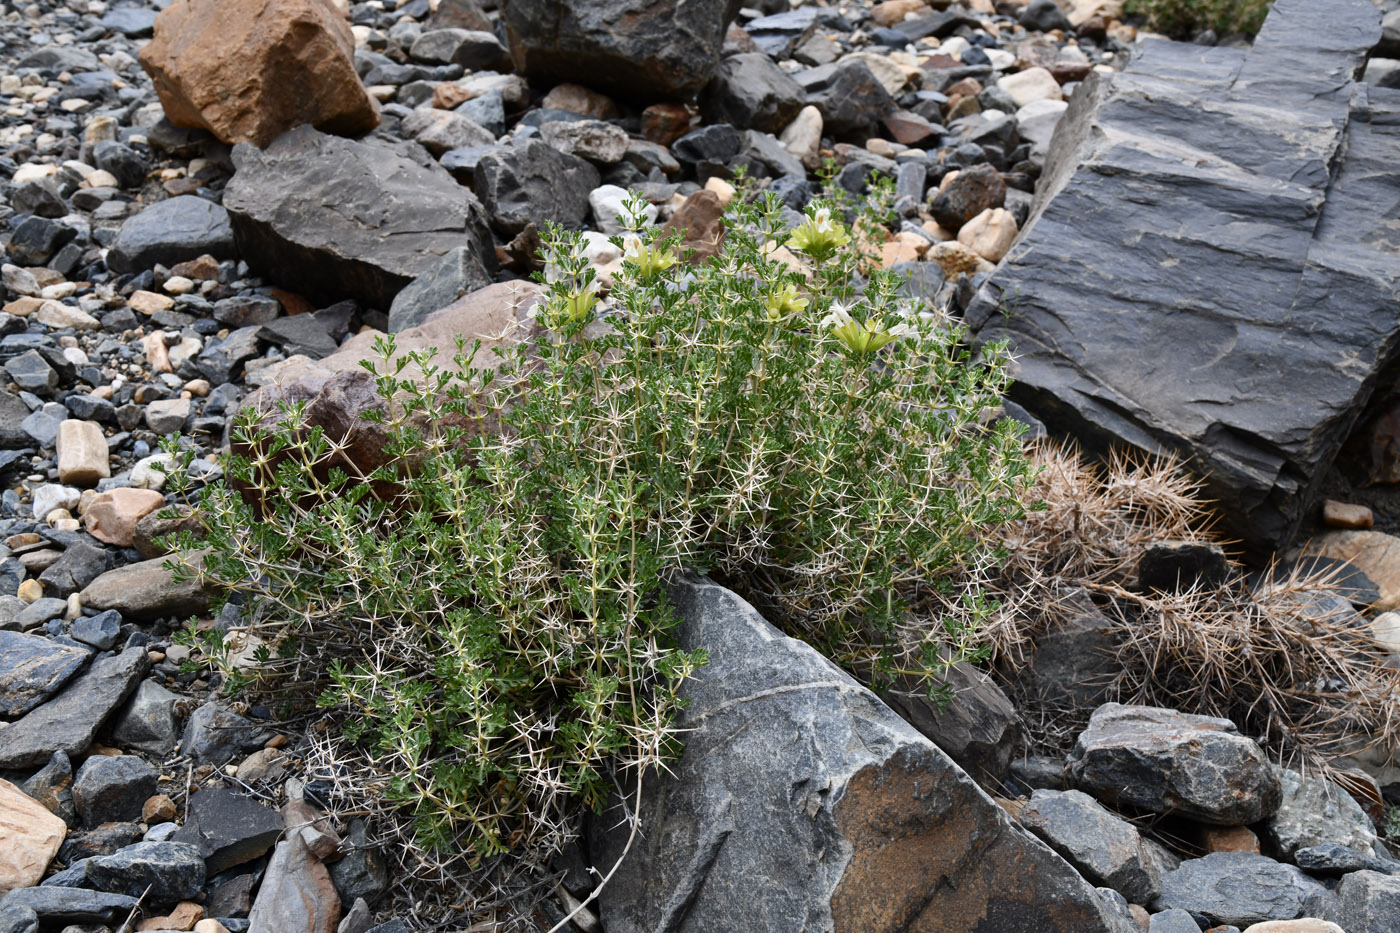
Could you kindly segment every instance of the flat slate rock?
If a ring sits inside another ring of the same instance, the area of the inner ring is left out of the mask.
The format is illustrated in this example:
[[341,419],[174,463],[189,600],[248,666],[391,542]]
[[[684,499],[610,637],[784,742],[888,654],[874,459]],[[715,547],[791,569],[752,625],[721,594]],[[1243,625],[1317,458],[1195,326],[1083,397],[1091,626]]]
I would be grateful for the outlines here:
[[12,717],[23,715],[46,701],[86,663],[90,653],[82,649],[61,644],[46,638],[9,631],[0,631],[0,716]]
[[153,204],[134,215],[124,223],[108,253],[107,263],[114,272],[137,273],[158,264],[170,266],[208,254],[219,260],[234,258],[234,238],[227,211],[220,205],[193,195],[181,195]]
[[1392,212],[1399,195],[1400,92],[1359,85],[1353,76],[1380,35],[1379,12],[1369,0],[1279,0],[1250,52],[1150,40],[1123,74],[1091,76],[1079,88],[1056,133],[1030,220],[1016,246],[966,310],[978,343],[1007,337],[1019,362],[1012,396],[1055,431],[1072,433],[1099,450],[1115,444],[1177,453],[1209,480],[1211,497],[1225,503],[1230,530],[1256,551],[1279,546],[1294,535],[1333,459],[1399,346],[1400,231]]
[[204,859],[207,870],[212,875],[259,857],[267,852],[277,841],[284,829],[282,817],[278,812],[228,789],[218,788],[204,791],[191,798],[186,822],[170,839],[175,842],[187,843],[197,847]]
[[240,255],[262,275],[324,305],[352,297],[381,310],[389,309],[395,294],[451,250],[466,245],[480,264],[483,280],[490,280],[496,269],[494,248],[483,209],[473,194],[437,165],[421,166],[387,147],[330,136],[303,125],[280,136],[264,150],[242,143],[232,150],[236,171],[224,194]]
[[95,662],[56,698],[34,709],[4,730],[0,746],[0,769],[36,768],[43,765],[58,751],[75,757],[89,748],[97,731],[111,714],[133,691],[149,665],[146,648],[132,646],[121,653]]
[[57,929],[61,924],[110,923],[120,916],[123,920],[138,903],[137,897],[69,887],[53,886],[42,886],[17,889],[0,898],[0,911],[10,908],[27,908],[33,910],[41,920]]
[[[681,618],[677,639],[685,650],[707,649],[710,663],[681,689],[691,703],[678,719],[686,749],[664,776],[652,776],[643,792],[642,832],[601,896],[601,920],[608,933],[762,930],[773,933],[836,929],[886,933],[908,930],[977,930],[1004,933],[1104,933],[1121,929],[1096,891],[1054,852],[1018,826],[949,758],[864,688],[801,641],[784,637],[738,596],[708,581],[691,578],[677,585],[672,594]],[[627,826],[612,812],[604,814],[588,836],[595,867],[612,867],[627,840]]]

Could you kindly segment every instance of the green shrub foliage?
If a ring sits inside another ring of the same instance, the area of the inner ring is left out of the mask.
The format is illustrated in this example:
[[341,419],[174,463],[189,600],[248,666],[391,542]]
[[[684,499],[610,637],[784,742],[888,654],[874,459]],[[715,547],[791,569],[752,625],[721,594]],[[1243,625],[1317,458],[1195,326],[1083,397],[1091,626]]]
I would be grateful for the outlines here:
[[[388,461],[366,478],[345,474],[338,439],[307,426],[304,409],[287,405],[277,425],[240,417],[227,470],[233,484],[209,490],[200,504],[208,527],[202,572],[256,609],[269,660],[249,676],[319,693],[321,703],[345,710],[343,739],[374,764],[387,799],[413,811],[424,844],[470,844],[482,855],[551,847],[565,837],[576,805],[598,806],[622,775],[665,761],[680,749],[673,727],[683,683],[706,659],[677,649],[664,581],[681,567],[716,574],[869,683],[931,683],[944,661],[969,645],[987,611],[976,581],[998,558],[985,531],[1018,515],[1029,472],[1013,422],[988,418],[1008,381],[999,347],[971,356],[959,330],[901,297],[895,276],[858,274],[853,232],[828,205],[812,208],[797,229],[785,229],[776,203],[735,201],[721,254],[699,266],[683,261],[676,241],[639,222],[616,242],[626,253],[606,298],[575,234],[548,232],[545,295],[533,311],[536,338],[521,341],[498,368],[473,368],[471,347],[454,362],[394,359],[392,338],[371,366],[387,408]],[[214,636],[207,652],[228,662],[230,644]]]
[[1202,30],[1213,29],[1219,37],[1238,34],[1255,35],[1262,26],[1272,4],[1272,0],[1128,0],[1124,11],[1131,15],[1142,16],[1150,28],[1173,37],[1188,37]]

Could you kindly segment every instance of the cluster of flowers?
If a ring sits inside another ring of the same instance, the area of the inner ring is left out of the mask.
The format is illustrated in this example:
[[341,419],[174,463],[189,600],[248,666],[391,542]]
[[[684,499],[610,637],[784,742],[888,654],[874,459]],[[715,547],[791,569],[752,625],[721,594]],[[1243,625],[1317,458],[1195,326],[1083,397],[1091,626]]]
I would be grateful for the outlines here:
[[[903,320],[885,320],[858,300],[846,303],[831,298],[818,325],[849,355],[866,359],[897,339],[918,337],[918,330],[908,322],[908,313]],[[569,283],[563,297],[544,324],[556,330],[589,322],[600,302],[600,283],[596,273],[576,247],[567,252],[556,250],[549,258],[543,273],[547,284]],[[851,236],[844,224],[832,219],[830,207],[810,207],[805,222],[790,232],[785,245],[804,254],[817,264],[831,262],[840,250],[850,244]],[[651,244],[643,235],[646,220],[638,212],[623,216],[634,228],[622,236],[623,262],[631,265],[640,281],[652,280],[681,260],[673,248]],[[788,283],[767,296],[766,311],[772,323],[788,323],[800,317],[812,303]]]

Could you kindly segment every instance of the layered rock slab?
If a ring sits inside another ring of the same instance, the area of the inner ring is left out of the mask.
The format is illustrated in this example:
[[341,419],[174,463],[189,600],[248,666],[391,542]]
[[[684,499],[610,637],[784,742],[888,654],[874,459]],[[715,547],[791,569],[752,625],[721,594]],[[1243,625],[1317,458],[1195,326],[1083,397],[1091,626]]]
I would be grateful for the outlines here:
[[[682,688],[691,703],[679,720],[687,746],[666,777],[651,776],[644,787],[640,834],[601,897],[601,919],[609,933],[758,929],[768,931],[956,931],[966,933],[1118,930],[1095,891],[1047,847],[1023,831],[949,759],[865,689],[807,645],[783,636],[737,595],[709,582],[689,577],[671,593],[682,619],[678,637],[683,648],[708,650],[710,663]],[[628,834],[612,811],[599,820],[589,848],[595,865],[608,869],[621,854]]]
[[496,269],[494,246],[483,209],[476,197],[437,165],[423,166],[386,147],[343,139],[303,125],[280,136],[265,151],[246,144],[234,147],[235,174],[223,196],[241,256],[263,275],[325,305],[351,297],[380,309],[388,309],[397,293],[454,249],[467,246],[479,267],[477,281],[490,282]]
[[1019,361],[1013,397],[1056,430],[1071,432],[1098,447],[1121,445],[1177,453],[1209,480],[1209,492],[1228,505],[1230,529],[1253,548],[1277,547],[1293,536],[1330,463],[1400,343],[1394,304],[1400,294],[1400,224],[1387,214],[1400,192],[1393,166],[1400,157],[1400,93],[1358,85],[1355,73],[1380,35],[1377,10],[1366,0],[1279,0],[1251,51],[1151,41],[1123,74],[1091,76],[1077,94],[1058,129],[1030,221],[1020,241],[966,311],[978,343],[1007,337]]

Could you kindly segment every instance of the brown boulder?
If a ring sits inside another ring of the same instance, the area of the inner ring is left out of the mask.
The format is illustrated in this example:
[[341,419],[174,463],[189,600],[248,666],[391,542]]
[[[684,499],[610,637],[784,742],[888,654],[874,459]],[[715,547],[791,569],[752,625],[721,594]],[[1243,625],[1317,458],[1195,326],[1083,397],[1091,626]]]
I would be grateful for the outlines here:
[[[360,364],[364,360],[374,361],[377,372],[383,372],[384,363],[374,345],[385,334],[368,330],[347,341],[336,353],[315,361],[297,355],[265,371],[265,384],[245,400],[243,408],[255,410],[265,420],[280,416],[279,403],[306,403],[306,427],[322,427],[330,439],[346,441],[341,456],[326,465],[344,469],[350,476],[365,475],[388,461],[383,449],[388,437],[386,426],[366,416],[385,410],[385,403],[377,391],[375,377]],[[541,291],[534,283],[512,282],[492,285],[468,294],[428,317],[422,324],[396,333],[394,362],[414,351],[436,350],[435,364],[452,371],[458,336],[483,342],[472,364],[475,369],[497,369],[502,361],[501,353],[534,331],[531,311]],[[421,369],[410,365],[397,375],[400,380],[422,380]],[[494,431],[494,423],[474,426]],[[459,421],[456,426],[473,428]]]
[[287,129],[307,123],[329,133],[349,135],[367,131],[379,124],[379,107],[362,86],[353,64],[354,40],[347,20],[325,0],[176,0],[156,18],[154,38],[140,53],[140,63],[152,79],[168,119],[177,126],[208,130],[226,143],[250,142],[262,148]]

